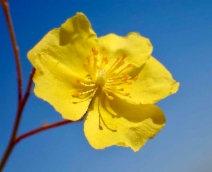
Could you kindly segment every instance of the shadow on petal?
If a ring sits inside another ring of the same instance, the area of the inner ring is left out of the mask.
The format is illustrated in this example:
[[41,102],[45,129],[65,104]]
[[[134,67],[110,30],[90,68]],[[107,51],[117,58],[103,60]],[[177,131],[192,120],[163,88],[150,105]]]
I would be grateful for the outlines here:
[[156,124],[160,125],[165,123],[166,122],[165,117],[162,110],[158,107],[156,105],[148,104],[131,104],[127,102],[116,97],[115,98],[113,101],[109,100],[104,95],[101,101],[102,108],[106,111],[114,118],[122,118],[120,117],[127,119],[128,121],[135,122],[140,122],[150,118]]

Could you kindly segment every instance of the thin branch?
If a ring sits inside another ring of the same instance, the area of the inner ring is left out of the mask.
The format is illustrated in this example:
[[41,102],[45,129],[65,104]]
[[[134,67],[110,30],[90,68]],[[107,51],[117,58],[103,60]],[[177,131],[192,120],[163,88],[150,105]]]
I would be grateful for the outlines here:
[[17,74],[18,93],[18,107],[16,115],[15,123],[13,129],[10,139],[9,143],[4,154],[0,163],[0,170],[1,172],[3,168],[15,144],[14,143],[14,142],[21,117],[22,111],[24,107],[24,105],[22,102],[22,78],[20,61],[19,54],[19,50],[16,42],[15,35],[14,31],[10,14],[9,9],[9,5],[7,1],[8,0],[0,0],[0,1],[2,5],[6,20],[8,27],[9,32],[12,44],[12,46],[14,54],[15,61]]
[[33,130],[28,132],[21,135],[16,138],[15,143],[16,144],[21,141],[21,140],[33,135],[43,131],[45,131],[49,129],[57,127],[68,124],[73,122],[74,121],[67,120],[63,120],[52,124],[48,124]]
[[8,158],[16,143],[15,142],[17,133],[21,118],[23,110],[25,106],[25,104],[29,96],[31,87],[32,85],[32,79],[34,75],[35,71],[35,69],[33,69],[30,75],[30,77],[28,83],[27,89],[25,95],[23,99],[18,106],[18,111],[17,109],[16,117],[12,132],[9,143],[4,154],[0,163],[0,171],[2,170]]
[[25,94],[22,100],[22,103],[24,107],[25,105],[25,104],[30,94],[30,92],[33,80],[32,80],[35,73],[35,69],[34,67],[30,74],[30,76],[27,87]]
[[35,73],[35,69],[33,67],[32,73],[31,71],[30,76],[28,82],[27,88],[24,96],[22,100],[20,105],[19,106],[18,111],[16,117],[15,123],[14,125],[12,137],[15,138],[16,138],[16,136],[19,125],[23,110],[27,101],[28,97],[29,97],[32,84],[32,79]]
[[9,32],[12,44],[16,66],[17,75],[18,91],[18,106],[21,102],[22,96],[22,77],[20,61],[19,53],[19,49],[17,45],[14,31],[12,21],[10,14],[9,8],[9,4],[8,4],[7,0],[0,0],[3,8],[4,14],[6,18],[6,20],[8,27]]

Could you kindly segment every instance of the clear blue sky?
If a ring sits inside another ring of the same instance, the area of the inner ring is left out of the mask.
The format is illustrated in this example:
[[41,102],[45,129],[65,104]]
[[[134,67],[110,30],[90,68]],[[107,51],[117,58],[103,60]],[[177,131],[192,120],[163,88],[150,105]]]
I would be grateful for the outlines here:
[[[39,134],[20,142],[14,150],[5,168],[5,172],[98,172],[132,172],[211,172],[212,166],[212,66],[212,0],[206,0],[135,0],[131,1],[123,0],[110,0],[106,1],[98,0],[80,0],[74,1],[66,0],[60,1],[56,0],[34,1],[24,0],[18,1],[10,0],[11,13],[20,50],[22,68],[25,88],[32,67],[26,57],[27,52],[50,30],[61,25],[66,19],[72,16],[77,12],[82,12],[86,14],[99,37],[112,32],[124,36],[129,32],[135,31],[150,39],[154,47],[153,55],[167,67],[175,79],[181,83],[178,93],[158,103],[165,113],[167,120],[166,126],[154,139],[149,141],[139,152],[135,153],[130,148],[112,147],[100,151],[93,149],[88,143],[83,132],[83,122],[68,125]],[[15,115],[17,101],[16,76],[12,50],[2,8],[0,8],[0,91],[0,156],[8,142]],[[45,119],[50,123],[61,120],[61,116],[47,103],[35,97],[32,93],[25,109],[20,127],[19,134],[42,125]]]

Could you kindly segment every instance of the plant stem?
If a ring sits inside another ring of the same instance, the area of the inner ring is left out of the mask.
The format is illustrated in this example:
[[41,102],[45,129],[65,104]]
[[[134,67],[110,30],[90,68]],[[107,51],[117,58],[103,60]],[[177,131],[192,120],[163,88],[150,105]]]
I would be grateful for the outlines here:
[[8,27],[9,32],[11,41],[12,42],[12,46],[14,54],[15,61],[17,74],[18,91],[18,107],[21,102],[22,96],[22,77],[20,61],[19,53],[19,49],[17,45],[14,31],[11,17],[9,9],[9,5],[7,1],[8,0],[0,0],[0,1],[2,4],[3,9],[6,20]]
[[32,85],[32,79],[34,75],[35,71],[35,69],[33,69],[30,75],[30,76],[26,92],[25,93],[24,97],[20,102],[19,106],[18,104],[18,109],[16,115],[16,117],[12,132],[9,143],[4,154],[0,163],[0,171],[2,170],[8,158],[16,143],[16,141],[15,143],[17,133],[21,118],[23,110],[25,106],[25,104],[29,96],[31,87]]
[[74,121],[67,120],[64,120],[50,124],[45,125],[41,127],[35,129],[31,131],[25,133],[21,135],[16,138],[15,143],[16,144],[21,141],[21,140],[33,135],[43,131],[45,131],[49,129],[57,127],[68,124],[73,122]]

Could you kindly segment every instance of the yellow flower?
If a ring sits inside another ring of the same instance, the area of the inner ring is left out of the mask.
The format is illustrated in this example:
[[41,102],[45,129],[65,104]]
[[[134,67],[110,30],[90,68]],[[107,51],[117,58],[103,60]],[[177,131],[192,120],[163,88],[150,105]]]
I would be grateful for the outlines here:
[[172,77],[168,70],[151,55],[152,51],[152,46],[149,40],[138,33],[133,32],[124,37],[113,34],[109,34],[105,36],[98,38],[93,30],[89,21],[83,13],[77,13],[75,16],[69,19],[59,28],[54,29],[47,33],[41,41],[32,49],[28,53],[28,57],[33,66],[37,69],[33,79],[35,83],[34,91],[36,96],[50,103],[64,118],[72,120],[80,120],[87,111],[84,127],[85,135],[90,144],[96,149],[100,149],[114,145],[130,147],[137,152],[145,143],[149,139],[153,138],[165,125],[165,118],[161,109],[153,104],[178,90],[179,84]]

